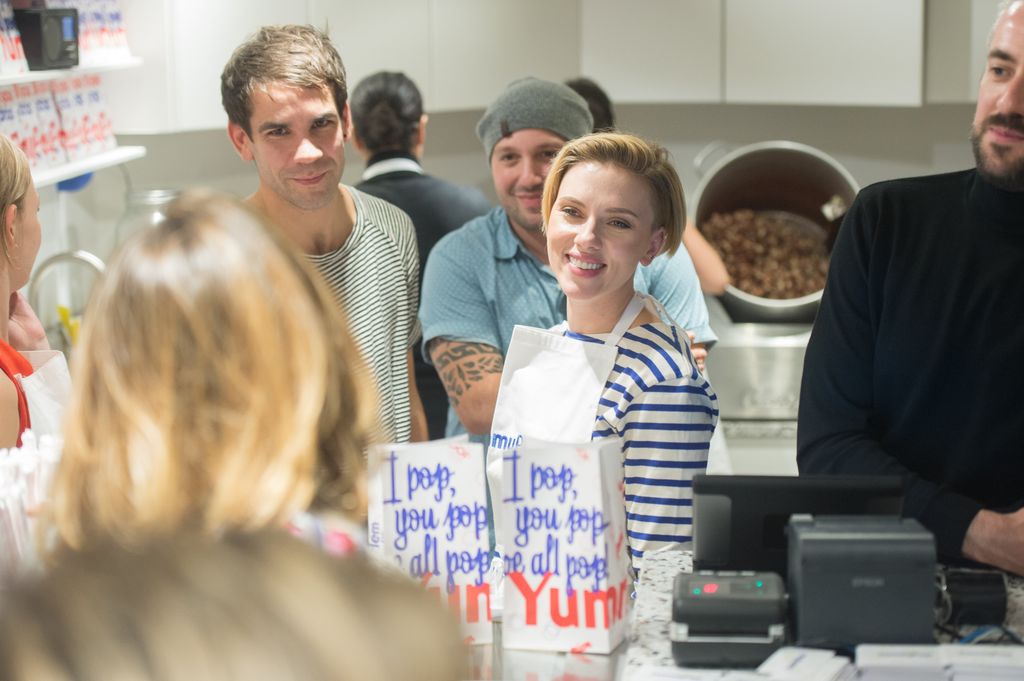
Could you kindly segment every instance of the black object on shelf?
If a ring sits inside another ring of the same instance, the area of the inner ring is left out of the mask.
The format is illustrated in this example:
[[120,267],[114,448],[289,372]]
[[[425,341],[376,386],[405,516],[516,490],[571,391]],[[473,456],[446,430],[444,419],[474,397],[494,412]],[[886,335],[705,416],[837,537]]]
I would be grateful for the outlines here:
[[79,65],[79,32],[78,13],[76,9],[61,9],[29,9],[15,10],[15,18],[28,64],[30,70],[42,70],[63,69]]

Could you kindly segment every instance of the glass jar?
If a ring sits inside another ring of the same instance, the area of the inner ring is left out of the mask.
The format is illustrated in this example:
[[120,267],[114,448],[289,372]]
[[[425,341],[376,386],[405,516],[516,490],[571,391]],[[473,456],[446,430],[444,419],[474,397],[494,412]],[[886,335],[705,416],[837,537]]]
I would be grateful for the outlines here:
[[128,192],[125,212],[115,227],[115,245],[119,245],[128,238],[137,232],[157,224],[163,220],[165,216],[164,212],[168,204],[179,195],[179,190],[167,189],[148,189]]

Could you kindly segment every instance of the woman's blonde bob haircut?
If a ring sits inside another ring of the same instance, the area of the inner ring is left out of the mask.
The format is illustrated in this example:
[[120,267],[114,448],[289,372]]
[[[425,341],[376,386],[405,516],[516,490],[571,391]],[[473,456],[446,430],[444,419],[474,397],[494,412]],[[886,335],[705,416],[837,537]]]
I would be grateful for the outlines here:
[[[23,201],[30,187],[32,180],[29,162],[24,152],[5,135],[0,134],[0,216],[5,216],[10,205],[15,205],[21,210]],[[10,248],[5,235],[0,238],[0,248],[2,248],[5,261],[10,262]]]
[[674,253],[680,244],[686,218],[685,202],[681,183],[665,147],[630,134],[609,132],[591,134],[569,141],[562,148],[550,168],[544,187],[542,202],[543,222],[547,224],[563,179],[568,171],[575,166],[586,163],[611,164],[636,174],[644,179],[650,188],[655,218],[653,229],[664,228],[666,237],[661,253]]
[[184,529],[209,534],[279,525],[308,507],[359,513],[364,503],[364,450],[377,434],[372,383],[336,304],[319,277],[281,233],[238,200],[198,190],[183,195],[168,207],[166,220],[126,243],[94,291],[85,314],[82,338],[74,356],[72,397],[67,416],[64,451],[53,489],[51,516],[61,548],[79,549],[101,539],[131,545],[152,534]]

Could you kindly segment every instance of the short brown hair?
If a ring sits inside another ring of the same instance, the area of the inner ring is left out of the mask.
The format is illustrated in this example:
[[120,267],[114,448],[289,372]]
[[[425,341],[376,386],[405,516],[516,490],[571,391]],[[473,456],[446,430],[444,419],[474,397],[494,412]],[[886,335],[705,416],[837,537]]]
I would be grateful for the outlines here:
[[685,202],[681,182],[665,148],[660,145],[626,133],[595,133],[570,141],[562,148],[552,164],[545,183],[542,201],[542,211],[545,225],[548,220],[563,178],[571,168],[582,163],[591,162],[614,165],[636,174],[645,180],[650,187],[653,204],[655,220],[654,228],[664,228],[666,237],[662,252],[671,254],[675,252],[680,244],[686,219]]
[[330,92],[340,114],[347,101],[347,86],[345,69],[340,56],[325,32],[309,25],[279,25],[263,27],[235,49],[221,73],[221,88],[222,104],[230,120],[251,136],[250,120],[252,112],[252,93],[273,83],[281,83],[298,88],[313,88]]

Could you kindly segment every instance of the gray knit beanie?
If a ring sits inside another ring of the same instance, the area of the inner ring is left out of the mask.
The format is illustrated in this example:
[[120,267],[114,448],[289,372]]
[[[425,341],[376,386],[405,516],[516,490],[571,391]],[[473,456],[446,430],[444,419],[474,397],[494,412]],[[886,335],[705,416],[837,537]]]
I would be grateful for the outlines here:
[[499,140],[521,129],[543,129],[554,133],[568,141],[591,132],[593,119],[585,100],[570,88],[564,84],[528,77],[512,82],[488,108],[478,123],[476,129],[477,136],[483,144],[488,160]]

